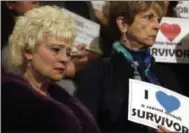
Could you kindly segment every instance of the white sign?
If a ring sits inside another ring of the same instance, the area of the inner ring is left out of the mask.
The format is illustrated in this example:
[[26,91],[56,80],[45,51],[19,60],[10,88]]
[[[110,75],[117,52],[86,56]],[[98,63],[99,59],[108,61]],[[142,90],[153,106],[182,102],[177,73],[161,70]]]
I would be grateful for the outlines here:
[[166,128],[171,131],[176,132],[174,131],[179,132],[188,133],[189,131],[189,98],[160,86],[155,85],[148,83],[136,80],[130,79],[129,82],[129,102],[128,115],[128,119],[133,122],[148,126],[157,129],[157,126],[160,125]]
[[93,9],[101,11],[103,11],[103,7],[105,6],[105,1],[91,1],[91,2]]
[[189,1],[179,1],[179,2],[176,7],[176,9],[175,9],[178,16],[181,17],[185,18],[189,18]]
[[156,62],[183,63],[189,63],[189,27],[188,29],[189,23],[189,19],[183,18],[177,18],[163,17],[161,22],[160,25],[160,29],[158,32],[155,43],[151,49],[151,54],[155,57],[156,61]]
[[84,18],[84,17],[78,15],[70,11],[63,8],[62,9],[64,13],[66,13],[72,17],[74,21],[75,26],[76,24],[77,32],[76,37],[74,41],[74,45],[78,45],[81,44],[79,45],[83,44],[86,45],[86,49],[99,53],[101,53],[100,47],[99,44],[100,25]]

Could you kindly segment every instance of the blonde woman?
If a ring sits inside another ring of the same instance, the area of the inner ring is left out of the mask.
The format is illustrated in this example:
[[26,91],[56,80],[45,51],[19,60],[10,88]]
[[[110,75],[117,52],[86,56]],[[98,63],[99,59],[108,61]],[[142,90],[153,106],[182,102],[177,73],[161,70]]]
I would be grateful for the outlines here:
[[19,72],[19,76],[7,75],[3,75],[2,88],[1,87],[2,95],[2,131],[11,132],[99,132],[98,128],[93,118],[86,108],[77,100],[71,96],[63,89],[54,83],[64,78],[67,69],[67,65],[71,58],[70,53],[74,36],[74,26],[70,17],[65,15],[59,7],[41,6],[43,7],[38,7],[27,12],[24,16],[18,17],[13,31],[9,39],[9,57],[8,59],[10,70]]

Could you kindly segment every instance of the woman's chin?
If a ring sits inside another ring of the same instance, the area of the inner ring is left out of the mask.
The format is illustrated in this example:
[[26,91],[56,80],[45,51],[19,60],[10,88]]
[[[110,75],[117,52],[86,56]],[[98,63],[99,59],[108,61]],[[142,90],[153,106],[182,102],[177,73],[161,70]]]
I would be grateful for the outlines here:
[[148,48],[153,46],[155,43],[154,41],[148,41],[147,43],[146,41],[145,47],[149,47]]
[[65,73],[60,75],[55,75],[50,78],[54,81],[58,81],[62,80],[65,76]]

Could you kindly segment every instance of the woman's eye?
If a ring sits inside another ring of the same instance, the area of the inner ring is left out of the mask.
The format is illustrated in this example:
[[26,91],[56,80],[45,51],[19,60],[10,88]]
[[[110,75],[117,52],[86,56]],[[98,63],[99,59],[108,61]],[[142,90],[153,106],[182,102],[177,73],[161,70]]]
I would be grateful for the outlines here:
[[146,16],[147,19],[150,20],[150,16]]
[[158,18],[158,22],[160,23],[162,18]]
[[144,17],[149,20],[152,19],[153,15],[151,14]]
[[67,50],[66,53],[67,56],[71,56],[71,50]]
[[60,50],[60,48],[51,48],[52,51],[56,53],[58,53]]

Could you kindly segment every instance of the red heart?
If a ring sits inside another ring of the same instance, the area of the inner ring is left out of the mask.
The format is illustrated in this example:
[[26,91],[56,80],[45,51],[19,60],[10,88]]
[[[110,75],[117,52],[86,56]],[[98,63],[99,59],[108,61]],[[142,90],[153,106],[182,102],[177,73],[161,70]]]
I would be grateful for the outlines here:
[[161,24],[161,25],[160,29],[163,34],[168,40],[172,42],[176,37],[180,34],[181,30],[180,26],[177,24],[172,24],[165,23]]

